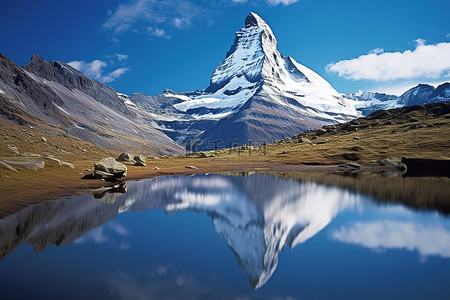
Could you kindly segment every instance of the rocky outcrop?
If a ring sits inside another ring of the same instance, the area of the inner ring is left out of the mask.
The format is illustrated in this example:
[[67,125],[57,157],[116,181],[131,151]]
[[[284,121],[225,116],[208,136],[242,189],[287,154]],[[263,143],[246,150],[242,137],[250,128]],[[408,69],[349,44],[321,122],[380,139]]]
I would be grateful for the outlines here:
[[115,179],[119,179],[126,176],[127,174],[127,167],[123,164],[119,162],[117,162],[114,158],[110,157],[101,160],[94,165],[94,178],[106,179],[111,180]]
[[30,161],[31,160],[16,161],[12,161],[4,160],[3,162],[11,166],[19,167],[24,168],[31,170],[39,170],[43,168],[44,168],[45,164],[44,162],[40,160],[36,160]]
[[9,165],[9,164],[3,161],[0,161],[0,167],[4,169],[16,172],[18,172],[18,170],[17,170]]

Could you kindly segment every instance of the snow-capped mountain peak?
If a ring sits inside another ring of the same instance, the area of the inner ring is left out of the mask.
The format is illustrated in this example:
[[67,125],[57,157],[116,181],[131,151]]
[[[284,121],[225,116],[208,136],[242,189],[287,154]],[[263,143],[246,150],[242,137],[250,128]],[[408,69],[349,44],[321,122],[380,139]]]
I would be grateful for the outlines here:
[[236,33],[236,37],[234,42],[227,54],[225,60],[217,66],[212,75],[210,81],[210,86],[205,90],[213,93],[227,85],[233,78],[239,78],[243,77],[248,83],[256,83],[261,80],[261,74],[265,57],[265,53],[263,49],[262,35],[271,35],[276,47],[276,41],[270,28],[257,14],[250,13],[245,22],[245,27]]
[[[291,57],[282,55],[277,48],[277,40],[270,26],[258,15],[252,12],[245,18],[245,26],[237,32],[233,43],[225,58],[215,69],[210,79],[210,85],[204,90],[185,93],[166,92],[159,96],[166,104],[166,98],[177,99],[172,105],[180,119],[180,123],[160,124],[187,134],[172,136],[179,141],[198,137],[206,147],[209,141],[221,140],[225,145],[232,141],[240,141],[239,144],[257,140],[269,143],[275,140],[298,134],[303,131],[334,123],[346,121],[357,117],[357,111],[325,80],[318,74],[297,62]],[[186,128],[189,119],[200,123]],[[194,132],[198,134],[189,136],[189,132]]]

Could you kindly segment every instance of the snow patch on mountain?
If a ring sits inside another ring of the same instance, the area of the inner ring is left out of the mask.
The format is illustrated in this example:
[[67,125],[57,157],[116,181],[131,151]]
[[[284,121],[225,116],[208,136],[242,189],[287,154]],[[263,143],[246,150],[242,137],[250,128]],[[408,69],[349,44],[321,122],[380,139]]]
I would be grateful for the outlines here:
[[121,93],[117,93],[118,98],[123,101],[126,105],[134,107],[136,107],[136,103],[135,105],[130,99],[128,95]]
[[177,94],[167,93],[163,93],[162,95],[166,97],[171,97],[180,99],[184,101],[187,101],[192,99],[184,95]]
[[408,90],[400,96],[391,95],[377,92],[368,92],[359,90],[355,93],[351,94],[343,94],[342,96],[352,105],[356,108],[361,115],[366,116],[375,111],[414,105],[422,105],[437,102],[450,101],[450,82],[446,82],[436,87],[426,84],[420,84]]
[[358,111],[360,116],[366,116],[375,111],[380,110],[389,109],[399,107],[398,102],[398,96],[375,92],[370,92],[359,90],[355,93],[351,94],[343,94],[342,96]]
[[[231,81],[219,90],[212,94],[204,94],[199,96],[195,96],[191,98],[184,96],[182,97],[187,100],[174,105],[175,108],[181,111],[185,112],[190,109],[200,108],[202,107],[210,109],[231,109],[239,107],[249,99],[255,92],[254,85],[250,84],[243,76],[231,78]],[[178,98],[183,99],[179,95]]]

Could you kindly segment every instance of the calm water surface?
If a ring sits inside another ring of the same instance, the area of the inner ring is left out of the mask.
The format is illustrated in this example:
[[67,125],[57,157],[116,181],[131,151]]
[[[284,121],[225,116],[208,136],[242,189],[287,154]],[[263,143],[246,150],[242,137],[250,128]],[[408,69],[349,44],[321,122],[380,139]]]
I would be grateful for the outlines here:
[[400,204],[388,204],[375,201],[371,197],[334,186],[320,184],[315,181],[284,179],[270,175],[256,174],[247,177],[218,175],[176,176],[129,183],[111,193],[83,195],[30,207],[0,221],[0,299],[375,299],[450,299],[450,217],[437,211],[412,209]]

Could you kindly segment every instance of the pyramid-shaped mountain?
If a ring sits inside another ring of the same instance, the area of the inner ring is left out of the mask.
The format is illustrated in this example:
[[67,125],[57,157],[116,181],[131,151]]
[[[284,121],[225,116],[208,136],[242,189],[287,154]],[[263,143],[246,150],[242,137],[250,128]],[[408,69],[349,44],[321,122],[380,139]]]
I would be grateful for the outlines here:
[[[320,127],[327,124],[347,121],[356,117],[357,112],[329,83],[316,73],[287,56],[282,55],[277,49],[277,41],[270,27],[261,17],[254,13],[250,13],[245,20],[245,27],[236,33],[236,37],[224,60],[217,66],[212,75],[209,86],[205,90],[188,93],[178,93],[168,90],[159,96],[131,95],[130,100],[152,113],[161,115],[159,123],[168,135],[180,142],[196,137],[202,141],[202,149],[212,145],[214,141],[221,141],[222,146],[252,142],[264,142],[269,143],[275,140],[295,135],[306,130]],[[164,112],[170,112],[171,118],[167,120],[167,114],[161,114],[161,106],[165,106]],[[160,103],[156,108],[153,103]],[[166,108],[169,102],[170,109]]]

